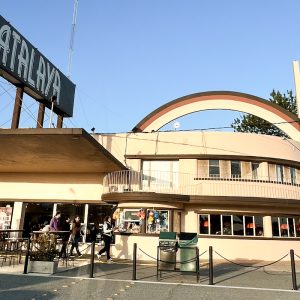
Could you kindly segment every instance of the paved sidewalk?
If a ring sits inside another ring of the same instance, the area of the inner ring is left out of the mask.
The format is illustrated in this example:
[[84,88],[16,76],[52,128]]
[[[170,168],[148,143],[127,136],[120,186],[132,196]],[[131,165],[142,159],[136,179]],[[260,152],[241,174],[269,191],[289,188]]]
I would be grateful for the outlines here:
[[[93,278],[89,278],[90,272],[90,258],[75,259],[74,266],[70,263],[67,267],[60,262],[57,273],[50,275],[30,273],[23,276],[24,264],[0,267],[0,299],[18,299],[22,300],[53,299],[82,299],[86,298],[93,299],[129,299],[133,300],[148,299],[180,299],[184,298],[189,299],[261,299],[268,300],[279,299],[292,300],[300,299],[300,291],[293,291],[290,261],[283,261],[261,268],[250,267],[248,268],[222,261],[214,261],[214,285],[209,285],[208,265],[205,261],[201,263],[200,272],[200,279],[198,283],[196,273],[176,272],[162,272],[162,277],[157,282],[156,275],[156,264],[148,262],[138,262],[136,275],[137,281],[132,280],[133,270],[131,261],[117,260],[113,264],[102,263],[95,259]],[[257,266],[267,265],[267,262],[251,262]],[[249,262],[238,262],[243,265],[249,265]],[[297,261],[296,269],[300,271],[300,266]],[[297,277],[300,281],[300,273],[298,272]]]

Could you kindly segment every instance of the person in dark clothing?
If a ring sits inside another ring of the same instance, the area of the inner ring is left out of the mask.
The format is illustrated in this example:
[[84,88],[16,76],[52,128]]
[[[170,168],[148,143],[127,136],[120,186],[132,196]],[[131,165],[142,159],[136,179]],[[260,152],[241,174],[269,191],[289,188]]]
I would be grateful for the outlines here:
[[61,231],[66,231],[65,233],[61,233],[62,243],[62,247],[60,252],[59,255],[60,258],[64,258],[67,256],[66,251],[68,242],[70,235],[70,217],[68,216],[64,216],[63,218],[62,216]]
[[76,215],[72,224],[71,234],[69,240],[72,244],[70,251],[70,256],[73,256],[73,251],[75,247],[78,257],[81,257],[82,255],[79,250],[78,243],[80,239],[81,233],[81,226],[80,217]]
[[60,229],[60,224],[61,212],[59,211],[57,211],[55,215],[50,221],[50,231],[59,231]]
[[103,233],[102,235],[104,243],[104,248],[100,250],[97,256],[100,261],[101,257],[101,253],[102,254],[106,252],[107,258],[107,262],[112,262],[112,260],[110,256],[110,247],[112,236],[113,229],[112,228],[111,221],[111,217],[107,216],[105,219],[103,227]]

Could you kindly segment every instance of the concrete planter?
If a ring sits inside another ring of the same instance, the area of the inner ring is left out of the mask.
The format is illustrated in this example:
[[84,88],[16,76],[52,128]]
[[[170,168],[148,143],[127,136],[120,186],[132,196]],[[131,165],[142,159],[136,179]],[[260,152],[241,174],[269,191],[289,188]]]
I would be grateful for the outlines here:
[[29,260],[28,265],[29,272],[34,273],[35,273],[54,274],[57,270],[58,266],[58,261],[30,261]]

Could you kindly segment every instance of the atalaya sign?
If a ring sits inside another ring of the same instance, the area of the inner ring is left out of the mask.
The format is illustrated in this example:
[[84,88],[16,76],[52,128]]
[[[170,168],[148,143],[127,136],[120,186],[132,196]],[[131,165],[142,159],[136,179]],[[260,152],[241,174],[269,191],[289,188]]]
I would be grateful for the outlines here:
[[60,114],[66,116],[71,117],[73,113],[75,85],[31,44],[13,27],[0,15],[0,74],[14,84],[24,84],[24,91],[37,100],[44,103],[49,107],[51,106],[51,100],[54,95],[56,97],[55,106],[55,111]]

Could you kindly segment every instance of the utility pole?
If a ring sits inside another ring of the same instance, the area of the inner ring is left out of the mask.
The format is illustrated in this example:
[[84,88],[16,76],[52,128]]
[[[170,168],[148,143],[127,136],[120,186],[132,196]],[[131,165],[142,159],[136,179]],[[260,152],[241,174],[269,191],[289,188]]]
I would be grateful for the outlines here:
[[299,65],[299,61],[293,61],[293,70],[294,74],[295,88],[296,100],[297,106],[297,110],[298,118],[300,118],[300,78]]

